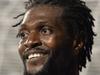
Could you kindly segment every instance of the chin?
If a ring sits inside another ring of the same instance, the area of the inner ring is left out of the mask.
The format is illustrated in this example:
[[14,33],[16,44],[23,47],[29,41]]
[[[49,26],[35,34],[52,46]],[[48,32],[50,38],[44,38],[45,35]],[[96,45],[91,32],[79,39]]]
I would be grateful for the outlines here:
[[34,53],[31,52],[31,54],[30,52],[27,58],[28,59],[24,59],[24,63],[26,74],[24,75],[42,75],[42,72],[45,73],[43,72],[47,70],[45,68],[47,64],[50,59],[50,53],[44,53],[42,52],[38,53],[40,52],[36,53],[38,52]]

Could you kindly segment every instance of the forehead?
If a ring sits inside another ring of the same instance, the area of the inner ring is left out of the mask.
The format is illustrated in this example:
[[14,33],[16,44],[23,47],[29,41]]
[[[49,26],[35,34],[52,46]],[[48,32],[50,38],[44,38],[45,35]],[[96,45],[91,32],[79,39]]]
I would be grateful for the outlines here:
[[27,11],[25,15],[22,23],[24,23],[28,21],[29,22],[31,20],[42,19],[46,19],[44,18],[49,19],[55,19],[56,17],[56,20],[59,16],[60,18],[63,12],[63,8],[58,6],[44,5],[37,5],[39,6],[35,6]]
[[44,11],[46,15],[47,13],[48,15],[48,16],[52,14],[53,16],[57,16],[61,15],[62,9],[62,8],[57,6],[51,5],[38,5],[40,6],[36,6],[30,9],[30,12],[35,13],[41,13],[41,15]]

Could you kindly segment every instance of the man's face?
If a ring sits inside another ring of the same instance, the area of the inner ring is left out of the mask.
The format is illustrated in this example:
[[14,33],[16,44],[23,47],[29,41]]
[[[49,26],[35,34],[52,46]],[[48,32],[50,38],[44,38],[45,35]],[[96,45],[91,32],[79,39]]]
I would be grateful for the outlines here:
[[[64,23],[61,18],[62,12],[63,14],[63,9],[59,7],[43,5],[35,7],[27,11],[24,17],[21,27],[19,31],[18,36],[21,37],[21,40],[19,44],[19,52],[22,59],[24,63],[25,68],[27,72],[34,75],[35,74],[43,70],[43,69],[50,59],[50,58],[54,58],[55,63],[57,63],[61,61],[63,64],[63,60],[64,61],[62,57],[63,57],[67,54],[70,55],[70,51],[66,49],[70,49],[72,46],[72,40],[68,38],[70,38],[69,33],[66,29],[64,25]],[[68,62],[69,62],[69,57],[65,57]]]

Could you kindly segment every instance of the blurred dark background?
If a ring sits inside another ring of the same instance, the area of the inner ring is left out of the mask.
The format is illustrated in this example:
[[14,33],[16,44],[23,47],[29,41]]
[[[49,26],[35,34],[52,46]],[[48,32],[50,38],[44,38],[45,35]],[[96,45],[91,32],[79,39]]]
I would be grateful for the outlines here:
[[[18,27],[14,28],[13,29],[12,25],[17,23],[20,20],[15,20],[12,18],[19,14],[23,12],[24,12],[24,1],[26,0],[0,0],[0,75],[23,75],[23,66],[19,56],[17,48],[19,40],[17,38],[16,40],[16,35]],[[94,31],[98,34],[96,38],[95,39],[95,40],[92,57],[92,62],[87,64],[87,68],[82,71],[80,75],[100,75],[100,49],[99,51],[100,45],[99,47],[100,43],[100,24],[99,26],[100,22],[100,0],[83,0],[87,2],[87,6],[92,9],[93,12],[92,13],[96,20],[95,22],[95,26]]]

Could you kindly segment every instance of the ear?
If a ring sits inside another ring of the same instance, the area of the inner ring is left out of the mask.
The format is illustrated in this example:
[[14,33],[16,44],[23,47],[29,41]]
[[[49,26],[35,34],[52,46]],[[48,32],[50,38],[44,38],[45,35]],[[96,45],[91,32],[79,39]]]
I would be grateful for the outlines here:
[[78,55],[81,49],[83,48],[84,44],[82,40],[74,40],[73,42],[73,46],[74,52],[73,50],[74,54],[74,55]]

